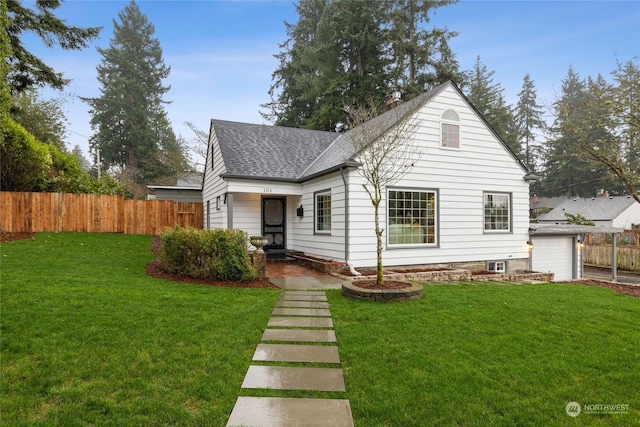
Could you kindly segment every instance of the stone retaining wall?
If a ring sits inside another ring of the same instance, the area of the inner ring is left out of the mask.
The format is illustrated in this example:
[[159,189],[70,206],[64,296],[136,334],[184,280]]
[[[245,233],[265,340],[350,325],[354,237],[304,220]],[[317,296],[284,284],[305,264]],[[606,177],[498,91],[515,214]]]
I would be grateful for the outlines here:
[[411,284],[409,288],[381,290],[379,289],[366,289],[360,288],[349,282],[345,282],[342,286],[342,295],[354,299],[366,301],[385,302],[395,302],[408,301],[421,298],[423,294],[423,287],[418,284]]

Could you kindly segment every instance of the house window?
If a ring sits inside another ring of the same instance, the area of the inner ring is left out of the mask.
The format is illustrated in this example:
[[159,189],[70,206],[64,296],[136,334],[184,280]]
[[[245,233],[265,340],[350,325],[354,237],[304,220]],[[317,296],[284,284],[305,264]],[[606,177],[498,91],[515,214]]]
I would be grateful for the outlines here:
[[510,204],[511,195],[504,193],[484,193],[484,232],[507,232],[511,231],[511,202]]
[[218,196],[216,198],[216,210],[220,210],[221,208],[220,204],[221,198],[222,197]]
[[447,110],[442,114],[441,121],[441,143],[443,148],[449,148],[458,149],[460,146],[460,122],[458,114],[452,110]]
[[315,233],[331,233],[331,193],[329,189],[324,191],[315,193]]
[[491,261],[487,263],[487,270],[493,272],[498,272],[502,273],[506,272],[506,262],[504,261]]
[[436,191],[394,189],[388,191],[388,242],[389,246],[400,245],[435,245],[437,241],[437,220],[436,216],[437,210],[437,195]]

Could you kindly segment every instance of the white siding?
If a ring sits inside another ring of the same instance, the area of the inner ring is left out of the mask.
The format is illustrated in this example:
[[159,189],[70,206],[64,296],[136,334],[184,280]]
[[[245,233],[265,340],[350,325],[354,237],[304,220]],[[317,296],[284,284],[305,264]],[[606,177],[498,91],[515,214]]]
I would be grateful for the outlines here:
[[[215,134],[211,131],[207,156],[205,163],[205,176],[202,190],[204,214],[204,226],[207,227],[207,201],[209,201],[210,207],[210,228],[227,228],[227,209],[228,205],[224,203],[224,196],[227,191],[228,183],[220,178],[220,174],[224,173],[225,169]],[[220,197],[219,209],[216,208],[217,197]],[[211,162],[213,158],[213,169]]]
[[[289,217],[290,221],[289,245],[288,249],[297,250],[319,257],[338,260],[344,260],[345,239],[344,200],[344,184],[340,171],[332,174],[306,182],[302,184],[303,194],[296,206],[291,208],[293,215]],[[331,234],[314,234],[314,192],[331,189]],[[300,218],[295,216],[295,209],[302,204],[304,211],[304,217]]]
[[[523,179],[525,171],[453,89],[446,89],[418,112],[421,123],[414,140],[421,148],[422,156],[410,173],[393,187],[400,188],[434,190],[438,192],[438,221],[439,245],[435,247],[398,248],[386,246],[386,231],[383,258],[385,266],[419,264],[465,262],[492,260],[510,260],[527,258],[529,186]],[[350,258],[357,267],[375,266],[375,243],[373,208],[367,194],[361,187],[362,178],[356,172],[351,172],[350,217]],[[512,230],[508,233],[485,233],[483,229],[483,208],[484,192],[502,192],[511,194],[512,212]],[[440,148],[440,117],[443,111],[451,108],[460,115],[460,150]],[[382,227],[386,230],[386,194],[380,208]]]

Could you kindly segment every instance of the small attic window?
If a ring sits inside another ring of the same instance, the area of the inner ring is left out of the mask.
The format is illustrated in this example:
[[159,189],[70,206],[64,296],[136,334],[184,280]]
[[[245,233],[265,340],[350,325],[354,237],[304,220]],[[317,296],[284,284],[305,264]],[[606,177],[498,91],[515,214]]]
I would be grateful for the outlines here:
[[449,109],[444,112],[441,117],[441,147],[444,148],[458,149],[460,146],[460,120],[458,114],[454,111]]

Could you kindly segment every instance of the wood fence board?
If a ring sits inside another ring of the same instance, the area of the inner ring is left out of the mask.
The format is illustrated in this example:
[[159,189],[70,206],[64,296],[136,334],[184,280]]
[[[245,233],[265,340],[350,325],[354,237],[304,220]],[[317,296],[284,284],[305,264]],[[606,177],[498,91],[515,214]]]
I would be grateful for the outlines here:
[[44,232],[48,231],[91,232],[102,232],[155,235],[175,225],[185,226],[197,226],[203,224],[203,203],[189,202],[126,200],[121,196],[113,195],[52,193],[0,192],[0,230],[8,232]]

